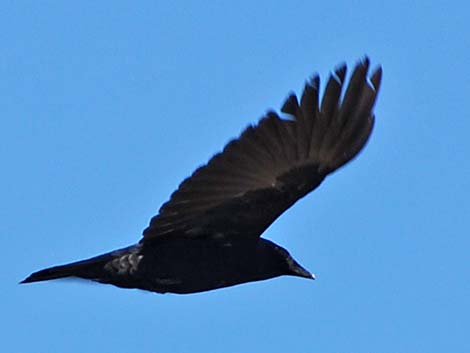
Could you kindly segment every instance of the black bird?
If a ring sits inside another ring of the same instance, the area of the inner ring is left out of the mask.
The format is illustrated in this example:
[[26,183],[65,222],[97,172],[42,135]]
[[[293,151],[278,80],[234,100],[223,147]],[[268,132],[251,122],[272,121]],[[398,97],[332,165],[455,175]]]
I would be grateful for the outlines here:
[[342,99],[342,91],[345,81],[346,65],[340,66],[331,74],[322,97],[319,102],[319,78],[316,74],[306,84],[299,104],[295,94],[289,96],[280,110],[287,115],[283,118],[270,110],[255,126],[247,127],[240,137],[229,142],[222,151],[214,156],[185,180],[151,220],[138,244],[75,263],[53,267],[33,273],[21,283],[26,283],[68,277],[77,277],[126,288],[137,288],[160,293],[193,293],[286,275],[315,279],[314,275],[298,264],[284,248],[260,236],[279,216],[297,201],[319,186],[325,177],[354,158],[367,142],[374,124],[373,108],[381,81],[382,70],[379,66],[368,79],[369,60],[366,58],[356,65]]

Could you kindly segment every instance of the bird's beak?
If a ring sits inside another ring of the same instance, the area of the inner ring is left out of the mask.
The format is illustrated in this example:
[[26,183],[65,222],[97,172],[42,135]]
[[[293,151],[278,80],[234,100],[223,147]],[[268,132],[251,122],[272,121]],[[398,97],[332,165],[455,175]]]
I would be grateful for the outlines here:
[[311,273],[298,264],[296,262],[294,266],[291,266],[291,274],[294,276],[296,276],[314,280],[316,279],[315,275]]

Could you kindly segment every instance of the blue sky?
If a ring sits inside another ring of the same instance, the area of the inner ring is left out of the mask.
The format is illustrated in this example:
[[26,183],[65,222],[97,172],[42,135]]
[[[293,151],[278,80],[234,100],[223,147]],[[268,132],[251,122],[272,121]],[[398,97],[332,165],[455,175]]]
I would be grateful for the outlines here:
[[[3,246],[0,277],[2,351],[9,352],[290,352],[470,352],[470,268],[469,264],[470,116],[470,52],[469,5],[463,1],[408,2],[400,0],[386,3],[374,1],[260,1],[110,2],[4,1],[0,15],[0,103],[2,127],[0,131],[1,188],[0,229]],[[376,109],[377,123],[371,140],[359,158],[327,179],[319,189],[297,204],[268,229],[264,236],[288,248],[299,262],[318,276],[316,282],[286,277],[193,295],[161,295],[75,281],[60,281],[21,286],[16,283],[34,270],[85,258],[137,242],[149,221],[180,181],[270,108],[278,109],[290,90],[299,93],[306,78],[316,71],[325,79],[331,69],[344,60],[351,66],[365,54],[384,69],[383,86]]]

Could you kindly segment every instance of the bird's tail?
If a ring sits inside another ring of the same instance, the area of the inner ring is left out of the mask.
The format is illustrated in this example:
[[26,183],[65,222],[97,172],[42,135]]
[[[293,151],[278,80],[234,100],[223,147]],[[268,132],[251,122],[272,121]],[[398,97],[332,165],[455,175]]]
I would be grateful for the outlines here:
[[115,257],[115,253],[108,253],[96,257],[68,264],[47,268],[33,273],[21,282],[19,283],[27,283],[50,280],[68,277],[76,277],[88,279],[98,279],[103,272],[103,269],[106,263],[107,263]]

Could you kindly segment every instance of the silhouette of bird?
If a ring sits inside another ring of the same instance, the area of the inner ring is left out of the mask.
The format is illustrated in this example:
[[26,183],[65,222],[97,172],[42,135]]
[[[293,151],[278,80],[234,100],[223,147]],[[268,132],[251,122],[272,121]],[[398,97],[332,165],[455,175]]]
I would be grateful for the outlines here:
[[319,94],[319,76],[315,75],[307,82],[299,102],[293,93],[288,97],[280,110],[286,115],[282,118],[271,110],[254,126],[247,127],[240,137],[229,142],[221,152],[213,156],[207,164],[196,169],[192,175],[183,181],[143,232],[143,238],[135,245],[81,261],[49,268],[34,273],[20,283],[27,283],[67,277],[77,277],[126,288],[136,288],[161,293],[193,293],[286,275],[315,279],[313,275],[296,262],[284,248],[260,236],[279,216],[296,202],[319,186],[325,177],[353,159],[367,142],[374,124],[373,108],[381,81],[382,71],[379,66],[368,78],[369,61],[367,57],[356,65],[344,93],[346,65],[339,66],[330,76],[320,101]]

